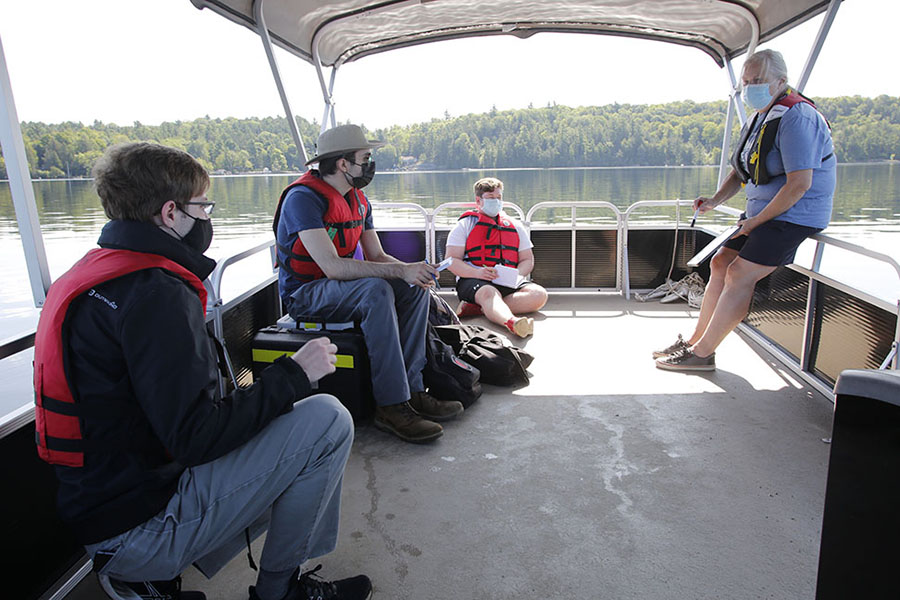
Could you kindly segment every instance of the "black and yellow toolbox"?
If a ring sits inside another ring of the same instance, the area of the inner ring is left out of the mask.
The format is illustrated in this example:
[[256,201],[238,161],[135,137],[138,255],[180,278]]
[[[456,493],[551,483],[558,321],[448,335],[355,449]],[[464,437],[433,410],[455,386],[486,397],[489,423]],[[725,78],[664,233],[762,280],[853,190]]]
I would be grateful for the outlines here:
[[327,336],[337,347],[336,371],[320,379],[314,386],[317,392],[328,393],[337,397],[348,410],[356,422],[370,417],[375,409],[369,361],[362,332],[352,324],[338,324],[296,323],[292,320],[281,318],[277,325],[263,328],[255,334],[252,344],[252,369],[255,378],[265,368],[281,356],[293,354],[307,342],[318,337]]

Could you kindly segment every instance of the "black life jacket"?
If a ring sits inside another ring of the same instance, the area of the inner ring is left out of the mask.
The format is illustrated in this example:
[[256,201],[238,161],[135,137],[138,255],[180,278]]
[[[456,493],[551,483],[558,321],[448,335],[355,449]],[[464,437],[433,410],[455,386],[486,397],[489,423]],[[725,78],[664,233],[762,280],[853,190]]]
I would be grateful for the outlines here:
[[500,212],[496,217],[491,217],[478,210],[471,210],[461,214],[460,219],[468,217],[477,217],[478,221],[467,237],[465,249],[464,260],[478,266],[485,266],[490,267],[498,264],[513,267],[518,266],[519,233],[513,222],[504,212]]
[[[749,181],[757,185],[765,185],[771,180],[771,176],[768,172],[766,166],[766,157],[773,147],[780,121],[784,114],[792,107],[800,102],[808,104],[818,111],[813,101],[788,87],[787,92],[764,114],[762,124],[753,143],[751,151],[746,166],[741,157],[749,137],[754,129],[759,113],[754,116],[740,136],[739,142],[731,158],[731,165],[743,183]],[[822,158],[823,163],[833,156],[833,152]],[[822,118],[829,127],[827,120],[822,115]]]
[[63,337],[70,305],[77,297],[100,284],[143,269],[162,268],[182,279],[197,292],[205,313],[207,292],[199,278],[181,265],[159,255],[116,249],[95,249],[90,251],[69,270],[51,285],[39,319],[34,348],[34,376],[36,441],[39,456],[48,463],[76,467],[84,467],[84,453],[92,450],[91,441],[83,439],[81,423],[82,411],[66,375],[63,362]]
[[368,209],[368,202],[363,192],[353,187],[348,194],[353,207],[330,185],[321,179],[315,171],[309,171],[288,186],[282,193],[276,208],[273,225],[278,250],[277,265],[299,281],[306,282],[325,277],[324,273],[315,262],[303,245],[296,232],[291,235],[286,246],[277,242],[278,229],[283,203],[290,190],[300,185],[311,189],[328,202],[328,207],[322,221],[339,257],[352,258],[363,232],[365,219]]

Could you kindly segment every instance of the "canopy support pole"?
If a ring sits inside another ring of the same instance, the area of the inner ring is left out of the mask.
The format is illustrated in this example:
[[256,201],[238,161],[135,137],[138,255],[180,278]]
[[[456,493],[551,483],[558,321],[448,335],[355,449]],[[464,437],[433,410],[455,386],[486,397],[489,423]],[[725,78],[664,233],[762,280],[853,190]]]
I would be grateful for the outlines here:
[[6,61],[1,40],[0,43],[0,92],[3,96],[0,100],[0,145],[5,163],[19,231],[23,246],[28,274],[35,306],[40,307],[44,304],[51,281],[46,253],[43,241],[22,133],[19,123]]
[[739,89],[730,59],[725,58],[725,64],[730,83],[730,90],[721,152],[717,189],[721,186],[727,176],[730,160],[730,152],[731,132],[733,127],[734,115],[737,114],[741,125],[746,121],[746,115],[741,101]]
[[797,90],[802,93],[807,83],[813,68],[816,62],[832,25],[841,2],[841,0],[831,0],[831,1],[819,30],[812,48],[805,64],[797,85]]
[[305,165],[308,159],[296,121],[285,91],[269,34],[265,22],[263,12],[263,0],[253,0],[253,7],[254,20],[268,60],[285,113],[287,117],[290,130],[295,143],[300,160],[299,167],[302,173],[308,169]]
[[331,127],[335,127],[335,116],[333,94],[334,85],[338,68],[336,63],[332,68],[330,80],[330,84],[326,84],[323,70],[324,66],[322,63],[319,52],[319,34],[321,29],[315,34],[311,44],[312,48],[313,61],[320,84],[325,106],[321,126],[321,133],[329,128],[329,121]]

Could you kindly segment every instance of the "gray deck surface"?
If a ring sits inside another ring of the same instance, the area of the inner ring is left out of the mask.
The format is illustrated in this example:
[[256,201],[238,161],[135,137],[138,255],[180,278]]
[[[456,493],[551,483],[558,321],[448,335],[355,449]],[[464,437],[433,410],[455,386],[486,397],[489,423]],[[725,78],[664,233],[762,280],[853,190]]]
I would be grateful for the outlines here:
[[[541,598],[630,599],[793,599],[814,597],[823,504],[833,404],[738,334],[729,335],[717,352],[718,371],[697,376],[656,370],[650,350],[668,345],[679,332],[689,335],[696,312],[681,304],[624,302],[619,295],[555,293],[536,321],[534,338],[518,343],[535,356],[530,385],[517,389],[486,386],[484,396],[459,419],[446,424],[443,438],[427,446],[408,445],[370,426],[359,426],[344,480],[341,529],[336,552],[312,561],[329,580],[366,572],[374,582],[375,598],[453,600]],[[185,589],[203,589],[210,599],[245,599],[255,576],[241,555],[210,582],[191,568],[185,575]],[[103,598],[91,574],[69,599]],[[253,551],[258,560],[262,543],[256,542]]]

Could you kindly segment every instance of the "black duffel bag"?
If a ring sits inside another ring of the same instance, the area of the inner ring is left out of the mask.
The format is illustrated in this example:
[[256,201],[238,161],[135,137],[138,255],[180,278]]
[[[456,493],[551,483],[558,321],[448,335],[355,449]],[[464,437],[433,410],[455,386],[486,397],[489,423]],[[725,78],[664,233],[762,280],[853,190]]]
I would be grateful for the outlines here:
[[440,400],[449,401],[460,401],[466,409],[482,395],[479,370],[457,356],[451,347],[440,339],[433,327],[429,322],[426,333],[426,364],[423,370],[423,379],[430,395]]
[[494,385],[505,386],[529,383],[527,369],[533,360],[533,356],[514,346],[507,340],[491,330],[475,325],[447,325],[434,328],[443,341],[450,345],[456,355],[479,370],[482,382]]

